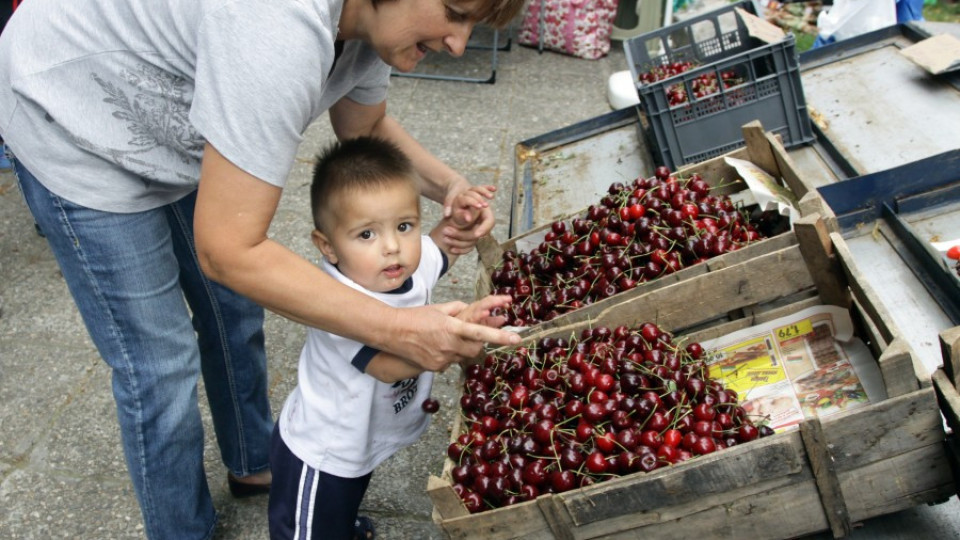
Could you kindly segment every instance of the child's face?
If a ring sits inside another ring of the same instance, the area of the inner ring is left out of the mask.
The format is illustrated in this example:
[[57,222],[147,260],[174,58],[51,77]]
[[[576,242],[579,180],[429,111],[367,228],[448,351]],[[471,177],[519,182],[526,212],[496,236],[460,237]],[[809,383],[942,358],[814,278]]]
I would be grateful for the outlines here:
[[336,264],[343,274],[370,291],[385,292],[398,288],[413,274],[419,265],[421,252],[421,236],[419,194],[412,182],[396,181],[378,189],[363,191],[352,191],[336,194],[327,205],[331,213],[326,233],[315,230],[312,235],[314,243],[331,263]]

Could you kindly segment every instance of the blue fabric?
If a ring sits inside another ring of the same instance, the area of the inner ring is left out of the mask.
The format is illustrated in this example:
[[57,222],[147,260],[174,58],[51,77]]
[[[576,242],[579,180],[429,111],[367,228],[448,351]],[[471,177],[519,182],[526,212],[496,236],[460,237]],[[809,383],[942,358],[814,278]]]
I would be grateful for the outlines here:
[[832,36],[825,38],[821,35],[818,35],[815,40],[811,48],[814,49],[826,45],[836,42],[836,38]]
[[[279,433],[279,429],[274,430],[270,461],[273,478],[268,505],[269,534],[271,540],[309,539],[340,540],[352,540],[359,509],[373,473],[356,478],[343,478],[319,471],[306,464],[288,449]],[[307,518],[312,515],[312,522]]]
[[112,386],[127,465],[142,512],[147,538],[179,540],[210,538],[217,521],[203,466],[204,436],[197,395],[198,378],[202,373],[224,464],[237,477],[268,469],[272,418],[268,398],[262,308],[203,276],[195,255],[192,226],[195,194],[156,210],[126,214],[109,213],[81,207],[50,192],[14,157],[13,164],[25,199],[40,229],[45,235],[96,347],[112,371]]
[[903,23],[916,20],[924,20],[922,11],[924,4],[924,0],[896,0],[896,14],[898,23]]

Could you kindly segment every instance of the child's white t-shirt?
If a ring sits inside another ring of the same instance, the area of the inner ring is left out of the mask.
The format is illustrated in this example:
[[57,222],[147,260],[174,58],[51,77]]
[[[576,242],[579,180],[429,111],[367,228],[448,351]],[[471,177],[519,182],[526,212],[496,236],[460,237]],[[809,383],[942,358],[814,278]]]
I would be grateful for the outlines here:
[[[421,409],[422,402],[429,397],[433,379],[433,372],[425,372],[416,377],[393,384],[383,383],[363,371],[369,361],[378,351],[358,342],[310,327],[298,364],[298,384],[284,404],[279,421],[280,435],[291,451],[312,468],[340,477],[353,478],[365,475],[398,450],[415,442],[429,424],[430,416]],[[422,236],[421,262],[415,273],[397,290],[385,293],[370,292],[345,276],[325,260],[322,264],[324,269],[337,280],[395,307],[416,307],[429,303],[431,290],[446,270],[446,257],[428,236]]]

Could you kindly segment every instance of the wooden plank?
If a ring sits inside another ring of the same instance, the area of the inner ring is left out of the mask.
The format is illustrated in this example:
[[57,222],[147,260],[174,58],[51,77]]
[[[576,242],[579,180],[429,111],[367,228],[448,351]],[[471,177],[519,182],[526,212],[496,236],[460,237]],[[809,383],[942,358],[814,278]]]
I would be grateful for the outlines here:
[[482,263],[481,267],[485,267],[489,268],[497,265],[500,261],[504,250],[492,234],[488,234],[478,239],[476,247],[480,260]]
[[658,509],[654,512],[630,514],[615,519],[583,525],[575,530],[575,537],[579,539],[634,540],[641,538],[664,540],[688,540],[692,538],[762,538],[769,539],[794,538],[829,529],[820,501],[815,483],[808,467],[803,474],[753,484],[730,492],[724,498],[697,499],[685,504]]
[[822,419],[823,429],[832,448],[835,464],[839,472],[853,470],[884,459],[889,456],[906,453],[920,447],[940,444],[944,437],[943,425],[933,389],[928,387],[912,393],[888,399],[862,407],[838,413]]
[[797,244],[797,239],[794,233],[788,232],[750,244],[738,250],[716,257],[707,260],[703,263],[709,272],[746,262],[764,254],[773,252]]
[[[779,181],[782,176],[779,166],[760,121],[754,120],[742,126],[742,131],[746,145],[750,161],[761,168],[777,180]],[[799,198],[803,193],[796,194]]]
[[798,436],[783,434],[730,448],[680,464],[642,475],[635,475],[614,479],[594,486],[589,490],[559,494],[575,524],[579,526],[638,512],[646,512],[707,497],[721,500],[732,490],[763,481],[801,473],[805,463],[802,446]]
[[560,497],[549,496],[547,497],[538,497],[536,501],[554,537],[558,540],[574,540],[573,530],[574,526],[572,519],[561,502]]
[[824,221],[829,232],[840,232],[839,225],[836,216],[831,208],[826,203],[816,190],[814,190],[801,197],[798,203],[800,212],[802,216],[813,214],[819,214]]
[[538,325],[539,330],[525,336],[525,340],[533,341],[547,335],[565,336],[574,331],[579,332],[585,324],[598,324],[614,327],[622,324],[632,326],[640,322],[653,321],[666,328],[685,328],[723,316],[730,310],[783,297],[811,288],[813,281],[804,263],[798,246],[794,246],[758,257],[751,261],[705,274],[601,309],[585,308],[572,312],[568,316]]
[[788,305],[764,309],[752,310],[746,314],[745,318],[711,325],[707,328],[697,329],[684,332],[684,339],[689,341],[700,342],[706,341],[727,335],[740,330],[798,312],[804,309],[823,304],[817,295]]
[[487,540],[507,540],[522,539],[541,540],[554,539],[536,501],[529,501],[515,505],[442,521],[440,525],[448,537],[454,540],[480,539]]
[[855,522],[911,508],[923,504],[931,504],[944,502],[956,493],[956,486],[942,441],[902,453],[891,453],[884,459],[857,469],[839,473],[840,481],[851,520]]
[[485,271],[481,264],[477,266],[477,278],[474,293],[477,300],[491,294],[493,287],[489,273]]
[[841,538],[847,536],[852,530],[849,513],[845,504],[833,458],[820,422],[816,417],[804,421],[800,426],[800,432],[816,481],[822,505],[834,538]]
[[[750,156],[746,147],[741,147],[732,152],[694,164],[682,166],[676,171],[679,176],[686,177],[695,172],[703,177],[712,186],[719,186],[711,190],[711,194],[720,195],[732,193],[746,188],[745,183],[741,181],[735,169],[726,163],[727,157],[745,160],[749,160]],[[722,186],[717,185],[722,181]],[[738,178],[736,182],[731,181]]]
[[960,395],[949,376],[943,368],[938,368],[933,375],[933,385],[936,391],[940,409],[948,425],[955,435],[960,433]]
[[[812,195],[816,199],[822,201],[814,186],[798,174],[798,168],[778,137],[774,136],[772,133],[766,133],[766,138],[776,161],[776,167],[783,182],[794,194],[799,200],[803,201]],[[817,210],[813,212],[826,216],[826,214]],[[806,215],[801,204],[801,215]]]
[[958,384],[960,375],[960,326],[940,331],[939,338],[943,359],[943,370],[955,388],[959,388]]
[[882,377],[889,397],[895,397],[915,391],[920,387],[918,380],[929,380],[929,376],[926,372],[926,368],[913,352],[909,344],[904,338],[896,337],[881,354],[878,361]]
[[858,302],[855,299],[850,310],[851,320],[853,324],[855,334],[863,340],[870,350],[873,357],[878,359],[888,345],[888,343],[879,330]]
[[815,283],[820,296],[825,304],[848,308],[851,300],[846,281],[842,279],[842,271],[836,258],[833,253],[833,246],[825,224],[818,213],[803,217],[794,223],[794,231],[798,240],[801,251]]
[[441,519],[449,519],[469,515],[469,512],[458,497],[449,483],[433,475],[428,476],[427,492],[433,504]]

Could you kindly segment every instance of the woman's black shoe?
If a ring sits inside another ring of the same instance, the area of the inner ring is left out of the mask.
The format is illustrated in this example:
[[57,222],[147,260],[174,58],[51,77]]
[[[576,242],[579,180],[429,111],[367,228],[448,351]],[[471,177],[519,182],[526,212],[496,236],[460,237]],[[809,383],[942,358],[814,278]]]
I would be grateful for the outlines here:
[[261,495],[269,494],[270,490],[270,484],[253,484],[240,482],[232,473],[228,473],[228,486],[233,497],[238,498],[244,498]]

